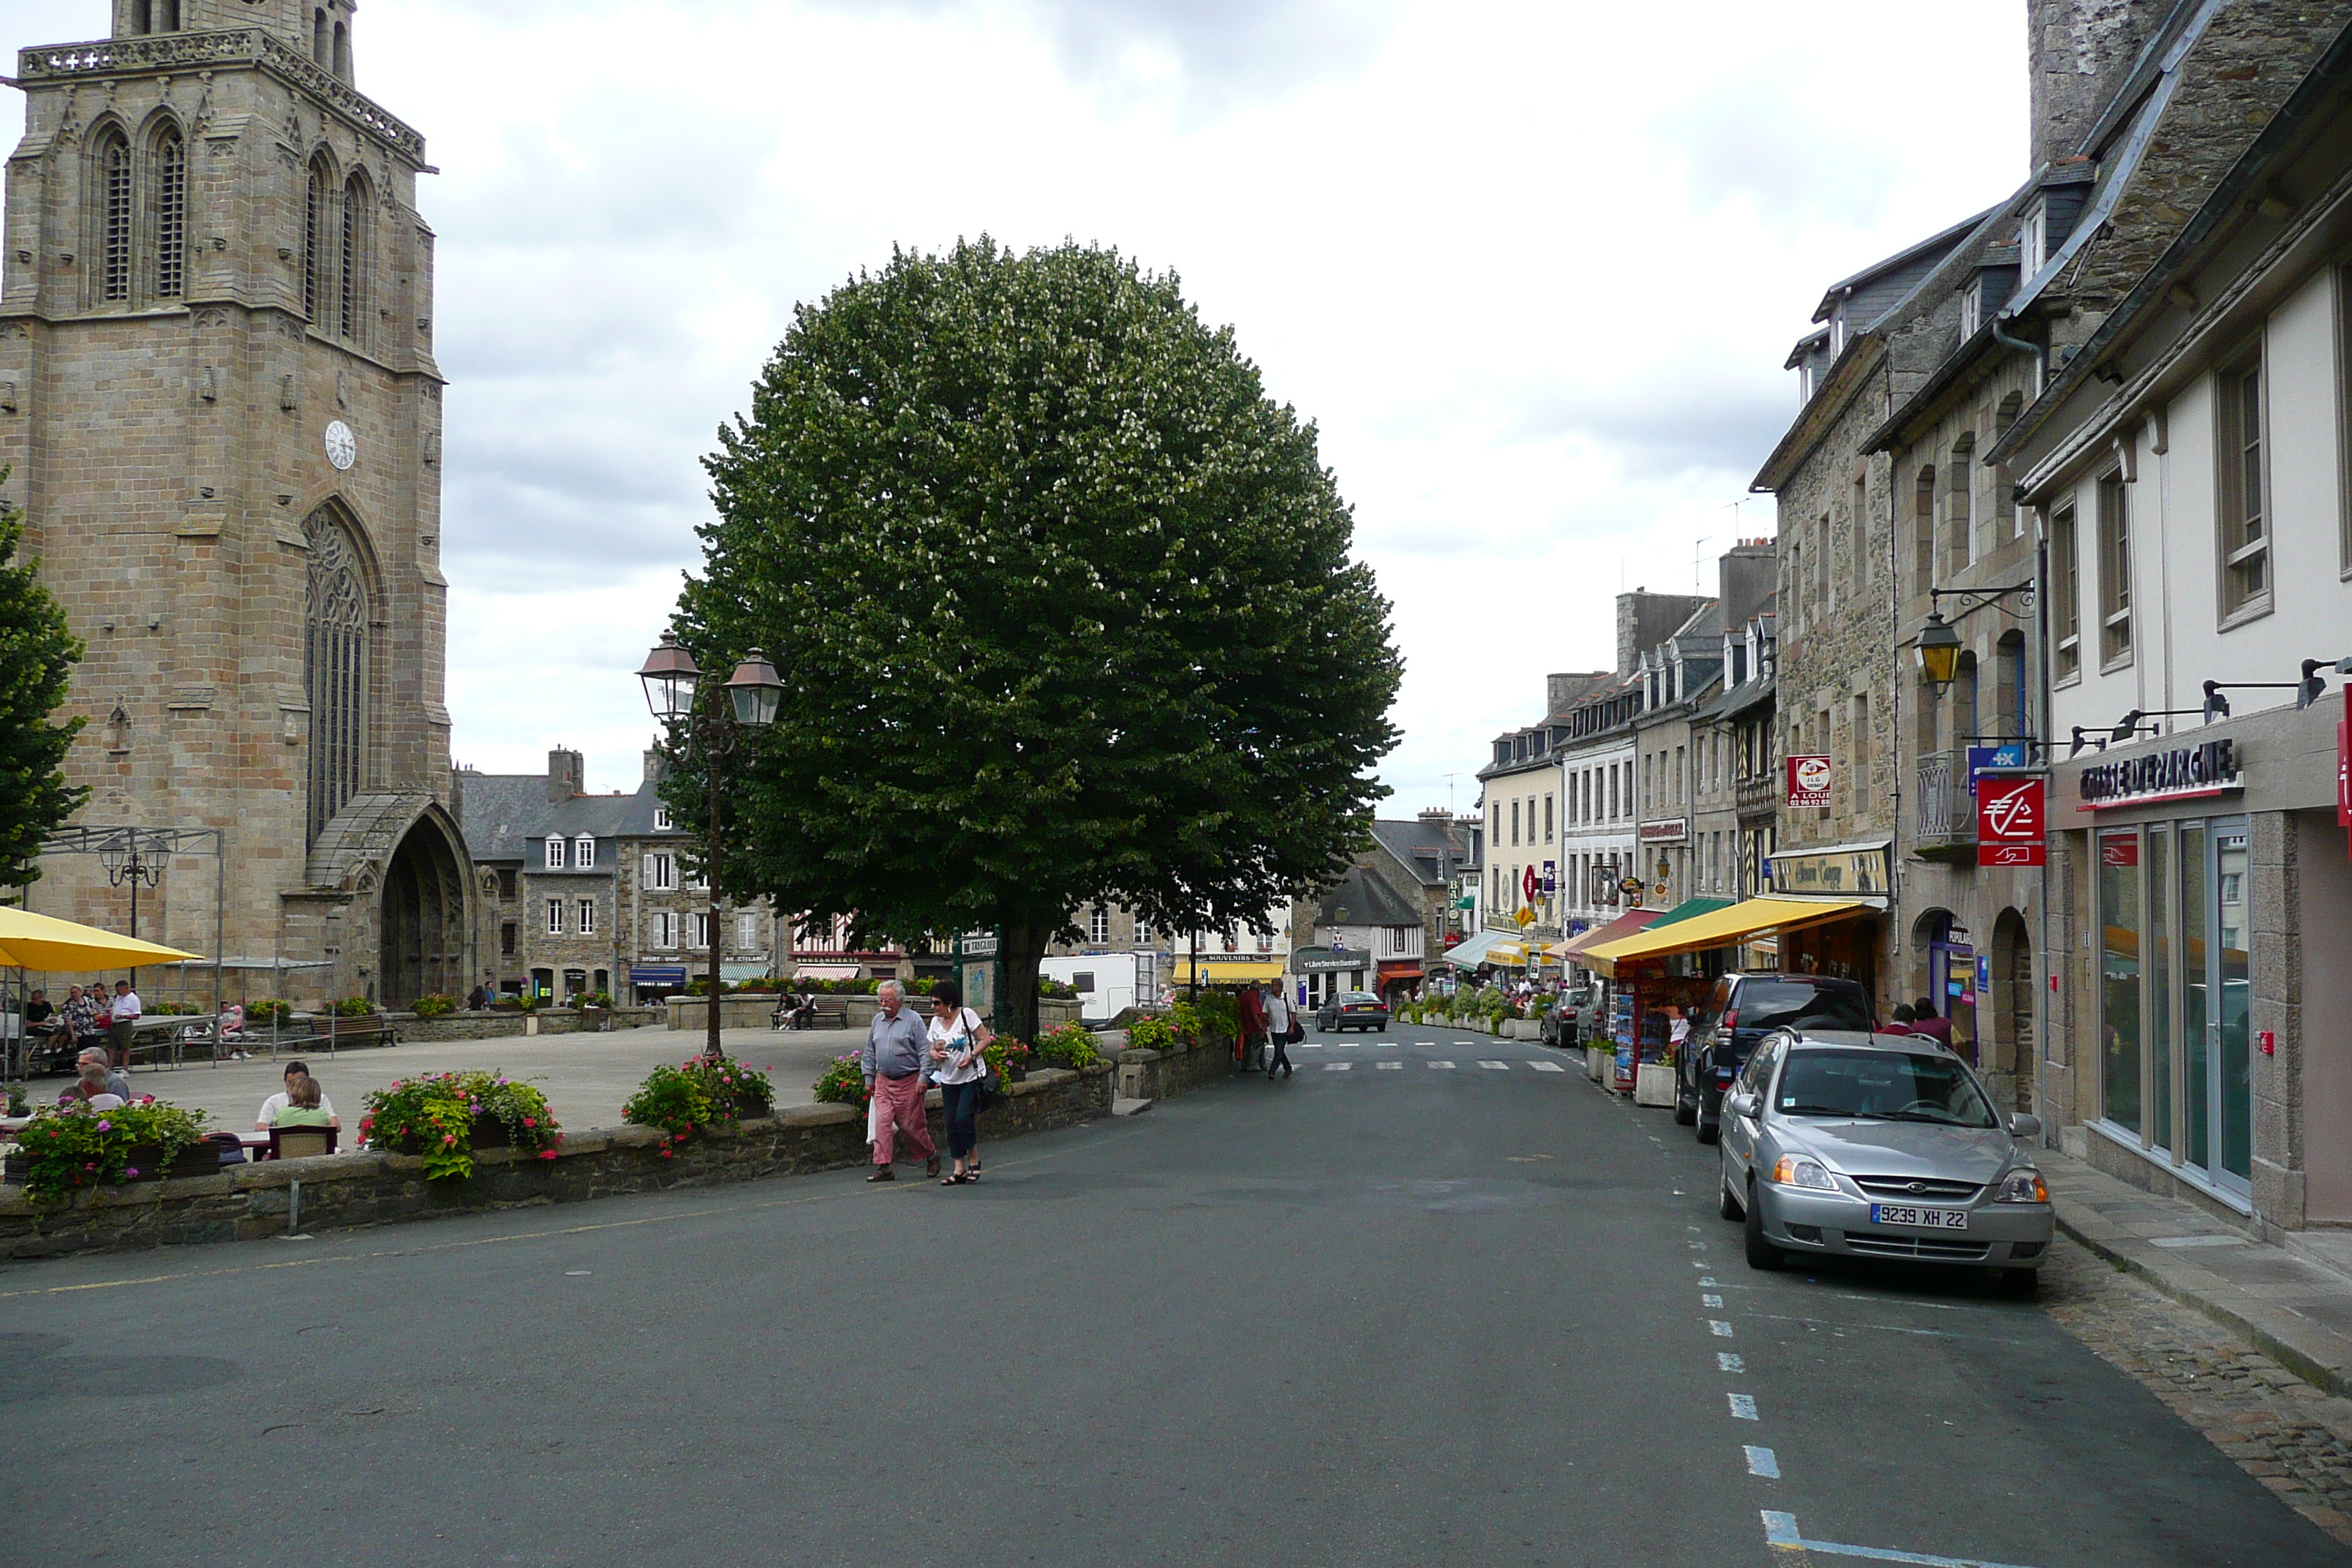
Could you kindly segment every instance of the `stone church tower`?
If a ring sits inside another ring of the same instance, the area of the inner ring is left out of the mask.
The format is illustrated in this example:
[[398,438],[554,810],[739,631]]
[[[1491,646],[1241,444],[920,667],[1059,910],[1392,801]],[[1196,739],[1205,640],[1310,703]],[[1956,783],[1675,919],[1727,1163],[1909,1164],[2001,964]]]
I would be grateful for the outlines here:
[[[390,1005],[470,984],[474,871],[449,807],[448,717],[443,703],[446,583],[437,566],[442,379],[433,359],[433,237],[415,206],[424,140],[353,87],[352,0],[112,0],[110,37],[20,51],[27,131],[7,164],[0,290],[0,496],[26,509],[28,547],[88,647],[67,710],[89,718],[67,769],[94,791],[77,824],[225,830],[226,956],[330,963],[276,982],[248,975],[250,994],[368,994]],[[141,934],[193,951],[213,951],[215,879],[209,860],[181,856],[142,900]],[[49,855],[30,907],[121,930],[126,900],[90,856]]]

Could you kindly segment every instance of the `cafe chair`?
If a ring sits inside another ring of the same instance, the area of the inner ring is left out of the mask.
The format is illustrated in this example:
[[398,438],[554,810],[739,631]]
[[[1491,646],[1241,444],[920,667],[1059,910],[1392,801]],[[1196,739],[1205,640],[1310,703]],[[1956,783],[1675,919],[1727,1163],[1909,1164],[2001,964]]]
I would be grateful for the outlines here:
[[270,1144],[268,1158],[276,1159],[308,1157],[337,1153],[338,1130],[330,1126],[294,1126],[269,1128]]

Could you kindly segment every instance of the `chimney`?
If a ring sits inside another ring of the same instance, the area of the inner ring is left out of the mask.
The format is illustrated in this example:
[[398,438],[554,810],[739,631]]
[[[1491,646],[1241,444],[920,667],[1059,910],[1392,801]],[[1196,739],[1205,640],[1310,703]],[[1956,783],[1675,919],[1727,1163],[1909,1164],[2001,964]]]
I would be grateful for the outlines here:
[[1453,815],[1447,808],[1430,807],[1422,809],[1417,815],[1419,823],[1441,826],[1450,826],[1454,821]]
[[582,753],[556,748],[548,752],[547,795],[551,804],[560,804],[583,793],[584,767]]
[[656,749],[648,747],[642,753],[642,766],[641,782],[645,784],[657,784],[663,776],[664,765],[660,752]]
[[2082,152],[2084,139],[2176,0],[2028,0],[2032,163],[2037,169]]

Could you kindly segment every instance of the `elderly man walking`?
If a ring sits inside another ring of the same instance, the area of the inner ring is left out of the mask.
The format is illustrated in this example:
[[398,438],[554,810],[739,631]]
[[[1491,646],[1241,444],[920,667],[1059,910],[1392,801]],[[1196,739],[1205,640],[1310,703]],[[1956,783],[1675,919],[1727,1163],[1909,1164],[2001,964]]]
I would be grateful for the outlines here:
[[878,1113],[875,1116],[874,1166],[867,1182],[895,1181],[893,1166],[896,1136],[902,1131],[925,1158],[927,1176],[937,1177],[941,1163],[926,1122],[924,1074],[929,1043],[927,1026],[904,1007],[901,987],[896,980],[884,980],[877,989],[880,1007],[869,1027],[868,1038],[861,1054],[861,1070]]

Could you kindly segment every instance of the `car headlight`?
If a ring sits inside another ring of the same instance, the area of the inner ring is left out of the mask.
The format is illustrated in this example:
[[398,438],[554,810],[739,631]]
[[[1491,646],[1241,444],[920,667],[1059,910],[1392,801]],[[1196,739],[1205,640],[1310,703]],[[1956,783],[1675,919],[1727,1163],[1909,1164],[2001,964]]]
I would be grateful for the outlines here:
[[2038,1170],[2028,1167],[2011,1171],[2002,1181],[1995,1201],[2001,1203],[2024,1204],[2045,1204],[2049,1202],[2048,1191]]
[[1777,1161],[1772,1173],[1772,1180],[1778,1184],[1833,1192],[1838,1190],[1834,1180],[1822,1164],[1811,1159],[1782,1155]]

